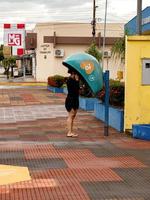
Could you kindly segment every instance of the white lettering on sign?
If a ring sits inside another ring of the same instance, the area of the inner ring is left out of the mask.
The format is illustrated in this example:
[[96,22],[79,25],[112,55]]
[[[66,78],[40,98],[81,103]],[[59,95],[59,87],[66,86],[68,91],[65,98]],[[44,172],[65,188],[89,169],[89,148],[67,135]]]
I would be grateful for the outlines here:
[[40,54],[51,54],[50,47],[50,45],[48,44],[43,44],[39,46],[41,47]]
[[13,46],[21,46],[21,34],[14,34],[10,33],[12,34],[8,34],[8,45]]
[[142,19],[142,25],[149,23],[150,23],[150,15],[149,17]]
[[48,44],[45,44],[41,45],[41,47],[50,47],[50,45]]
[[50,54],[52,52],[50,51],[40,51],[41,54]]

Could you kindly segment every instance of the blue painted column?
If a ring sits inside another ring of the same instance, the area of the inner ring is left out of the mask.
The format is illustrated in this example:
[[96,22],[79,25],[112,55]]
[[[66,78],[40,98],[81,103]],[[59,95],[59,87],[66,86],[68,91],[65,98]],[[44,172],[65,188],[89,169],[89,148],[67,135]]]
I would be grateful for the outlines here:
[[104,136],[108,136],[109,134],[109,72],[107,69],[104,74],[104,78],[105,92],[105,119],[104,132]]

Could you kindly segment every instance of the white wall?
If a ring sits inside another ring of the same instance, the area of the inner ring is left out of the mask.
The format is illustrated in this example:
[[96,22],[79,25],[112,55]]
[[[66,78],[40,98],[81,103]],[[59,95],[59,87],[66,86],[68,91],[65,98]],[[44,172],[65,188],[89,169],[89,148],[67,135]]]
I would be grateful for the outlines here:
[[[65,76],[68,76],[66,67],[61,64],[64,59],[72,54],[79,52],[85,52],[89,46],[83,45],[58,45],[54,48],[52,43],[47,43],[49,44],[44,43],[43,38],[45,36],[52,36],[54,35],[54,31],[56,32],[56,36],[83,36],[90,37],[91,35],[91,26],[90,24],[68,23],[47,23],[43,24],[37,24],[35,30],[33,31],[37,33],[37,45],[36,56],[37,60],[36,73],[36,77],[37,81],[47,81],[48,76],[56,75],[57,74]],[[112,36],[117,37],[121,36],[123,33],[123,24],[108,24],[107,27],[108,31],[106,36],[108,37]],[[118,60],[116,61],[115,59],[115,61],[111,58],[109,61],[108,65],[110,72],[110,77],[115,79],[116,77],[117,70],[123,69],[123,67]],[[55,58],[54,53],[55,49],[64,49],[65,54],[64,57],[60,58]],[[98,25],[99,31],[99,32],[103,30],[103,25],[101,24],[102,25]],[[107,62],[105,59],[104,66],[104,71],[107,67]],[[107,46],[105,50],[111,50],[111,46]],[[45,56],[46,54],[46,59],[44,58]],[[117,30],[116,32],[113,30]],[[43,52],[45,51],[46,53]]]

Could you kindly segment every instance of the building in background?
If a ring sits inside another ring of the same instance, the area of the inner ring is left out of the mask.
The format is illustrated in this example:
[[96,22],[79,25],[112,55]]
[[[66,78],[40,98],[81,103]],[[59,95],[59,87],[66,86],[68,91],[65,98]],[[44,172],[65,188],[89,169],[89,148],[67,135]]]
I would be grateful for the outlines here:
[[24,54],[25,46],[25,24],[4,24],[4,46],[11,46],[12,48],[12,55],[15,56],[20,56]]
[[[142,12],[142,34],[149,35],[150,35],[150,6],[148,7],[146,7]],[[125,28],[128,32],[130,35],[135,35],[136,33],[136,22],[137,16],[136,16],[130,20],[125,26]]]
[[[124,119],[125,123],[124,128],[127,131],[132,129],[132,125],[143,124],[149,124],[150,122],[150,105],[149,101],[150,97],[150,36],[144,35],[142,36],[128,36],[127,40],[126,63],[126,72],[125,89],[126,87],[125,94],[125,112]],[[142,135],[143,133],[143,137],[145,137],[146,133],[143,129]],[[134,56],[133,54],[134,51]],[[140,131],[139,134],[140,136]]]
[[4,49],[7,49],[7,47],[11,47],[12,52],[11,55],[16,57],[16,62],[18,70],[18,76],[22,76],[26,77],[27,76],[33,76],[31,77],[35,78],[35,55],[35,51],[37,39],[36,38],[36,34],[31,32],[27,32],[25,29],[25,24],[4,24]]
[[35,50],[37,47],[37,34],[32,32],[33,31],[26,31],[25,44],[25,53],[23,57],[24,62],[26,70],[26,76],[28,75],[32,75],[34,79],[35,77],[36,79],[36,57]]
[[[79,52],[85,52],[92,42],[93,38],[92,37],[92,29],[91,24],[87,23],[65,23],[60,22],[56,23],[40,23],[36,25],[34,31],[37,35],[36,61],[36,77],[37,81],[47,81],[48,76],[59,74],[67,77],[67,69],[61,64],[64,59],[72,54]],[[116,79],[117,77],[117,71],[120,70],[124,71],[124,64],[122,64],[120,60],[113,59],[111,56],[111,49],[116,40],[124,36],[124,24],[117,23],[117,24],[113,23],[107,24],[106,38],[105,57],[104,66],[104,70],[108,68],[110,70],[110,74],[111,78]],[[96,31],[97,32],[96,39],[96,43],[100,50],[102,50],[103,40],[103,24],[97,24]]]
[[[142,35],[136,35],[136,25],[137,15],[133,18],[125,25],[125,29],[127,30],[129,35],[133,35],[127,37],[126,44],[126,65],[125,63],[126,69],[125,89],[125,94],[124,129],[126,131],[131,131],[134,125],[149,124],[150,120],[150,114],[149,116],[150,108],[149,100],[150,98],[150,7],[146,7],[142,12]],[[143,132],[139,131],[137,134],[139,137],[142,133],[143,138],[147,135],[147,131]]]
[[[67,69],[61,64],[64,59],[72,54],[79,52],[85,52],[89,47],[93,41],[91,24],[87,23],[68,23],[58,22],[56,23],[40,23],[36,25],[34,31],[25,31],[25,24],[4,24],[4,46],[12,46],[12,55],[17,56],[17,64],[22,76],[31,76],[38,81],[47,81],[48,76],[59,74],[60,75],[67,76]],[[112,58],[111,53],[111,49],[116,40],[124,36],[124,24],[116,23],[108,23],[106,33],[106,43],[104,55],[105,55],[104,62],[104,70],[109,69],[111,78],[116,79],[117,77],[118,71],[124,71],[124,65],[121,60]],[[102,51],[103,41],[103,29],[104,25],[97,23],[96,28],[96,36],[95,41],[100,51]]]

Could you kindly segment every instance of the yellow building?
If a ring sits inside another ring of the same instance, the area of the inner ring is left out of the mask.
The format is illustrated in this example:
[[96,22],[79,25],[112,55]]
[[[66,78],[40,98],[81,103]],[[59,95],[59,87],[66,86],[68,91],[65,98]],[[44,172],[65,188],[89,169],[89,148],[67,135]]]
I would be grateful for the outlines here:
[[[47,77],[52,75],[59,74],[67,77],[67,70],[62,64],[62,62],[66,57],[78,52],[85,52],[90,45],[92,41],[92,28],[91,24],[87,23],[66,23],[58,22],[56,23],[40,23],[35,26],[34,32],[37,33],[37,37],[36,60],[36,72],[35,76],[38,81],[47,81]],[[105,58],[104,67],[105,70],[108,66],[109,67],[111,78],[117,78],[117,70],[124,70],[124,66],[118,61],[111,59],[111,50],[112,46],[116,40],[124,35],[124,24],[116,23],[107,23],[106,40],[106,46],[105,51],[108,56],[108,59]],[[104,24],[97,24],[96,31],[96,43],[102,51],[103,34],[103,30]]]
[[128,130],[132,128],[132,124],[150,124],[150,36],[129,36],[126,40],[126,61],[125,66],[126,70],[125,75],[125,130]]

